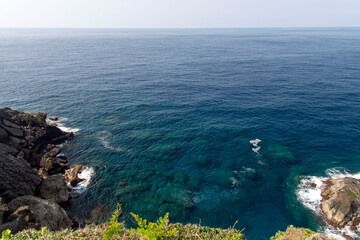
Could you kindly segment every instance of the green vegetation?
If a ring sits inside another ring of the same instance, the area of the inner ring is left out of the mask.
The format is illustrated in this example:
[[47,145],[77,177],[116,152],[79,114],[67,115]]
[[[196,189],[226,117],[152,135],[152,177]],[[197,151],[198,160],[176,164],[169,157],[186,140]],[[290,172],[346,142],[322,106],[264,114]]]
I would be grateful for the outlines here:
[[119,223],[118,220],[118,219],[121,214],[121,205],[119,204],[117,204],[117,208],[111,218],[109,224],[107,228],[103,233],[104,237],[105,240],[108,240],[119,234],[125,230],[124,226],[123,228],[123,223]]
[[296,228],[292,225],[290,225],[286,230],[285,232],[281,231],[278,231],[275,236],[271,237],[270,240],[304,240],[312,236],[314,240],[334,240],[319,231],[315,232],[307,228]]
[[89,225],[82,229],[74,230],[67,229],[62,231],[50,231],[45,228],[38,230],[31,229],[22,231],[14,235],[13,236],[9,230],[3,231],[1,240],[27,240],[32,239],[49,240],[62,239],[66,240],[75,239],[83,240],[98,239],[111,240],[109,239],[138,240],[157,240],[164,239],[168,240],[183,239],[216,240],[233,240],[243,240],[245,239],[241,231],[234,229],[236,222],[231,229],[222,229],[206,227],[203,227],[199,225],[189,224],[185,225],[178,223],[171,225],[168,218],[170,213],[166,213],[164,217],[160,217],[155,223],[146,220],[135,214],[131,213],[138,226],[136,229],[124,229],[124,222],[118,222],[118,219],[121,214],[121,205],[118,203],[117,208],[111,218],[109,223],[101,225]]

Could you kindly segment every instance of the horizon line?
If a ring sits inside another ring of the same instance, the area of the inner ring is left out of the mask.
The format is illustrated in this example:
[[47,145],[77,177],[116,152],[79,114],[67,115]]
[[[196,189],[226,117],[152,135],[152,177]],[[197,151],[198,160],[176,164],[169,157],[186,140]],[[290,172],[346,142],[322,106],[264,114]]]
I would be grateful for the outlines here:
[[310,28],[360,28],[360,24],[359,26],[284,26],[262,27],[1,27],[0,25],[0,29],[120,29],[135,29],[133,30],[140,29],[292,29],[299,28],[303,29]]

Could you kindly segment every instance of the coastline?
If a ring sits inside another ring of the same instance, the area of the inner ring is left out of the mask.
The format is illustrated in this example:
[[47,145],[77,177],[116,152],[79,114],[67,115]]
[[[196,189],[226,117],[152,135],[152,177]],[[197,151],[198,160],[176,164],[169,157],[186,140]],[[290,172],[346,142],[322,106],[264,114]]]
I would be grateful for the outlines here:
[[74,166],[69,169],[67,157],[61,153],[61,149],[59,145],[72,138],[74,133],[61,130],[56,124],[57,118],[53,118],[48,125],[47,121],[47,113],[26,113],[3,107],[0,111],[0,232],[9,229],[13,233],[29,228],[37,228],[46,227],[50,230],[60,230],[66,228],[72,228],[78,226],[77,222],[73,220],[69,216],[61,206],[69,202],[71,189],[81,188],[81,184],[88,184],[88,180],[83,179],[80,174],[86,170],[87,166]]

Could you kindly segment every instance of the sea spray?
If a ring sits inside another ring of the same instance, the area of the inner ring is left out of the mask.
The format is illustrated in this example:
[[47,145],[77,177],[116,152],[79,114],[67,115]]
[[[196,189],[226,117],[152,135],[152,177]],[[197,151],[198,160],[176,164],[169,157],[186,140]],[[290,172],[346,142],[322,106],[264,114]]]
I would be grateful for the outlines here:
[[[296,195],[298,199],[305,207],[309,209],[317,215],[321,217],[322,213],[320,207],[320,203],[322,199],[321,192],[324,185],[324,181],[331,179],[335,179],[339,178],[350,177],[360,179],[360,173],[351,173],[345,169],[341,168],[334,168],[326,170],[326,177],[312,176],[306,176],[301,179],[299,186],[296,192]],[[360,236],[357,232],[351,231],[349,227],[345,227],[342,229],[335,229],[327,223],[324,230],[325,234],[326,233],[330,236],[340,240],[347,240],[341,234],[345,234],[354,238],[354,239],[358,239]]]

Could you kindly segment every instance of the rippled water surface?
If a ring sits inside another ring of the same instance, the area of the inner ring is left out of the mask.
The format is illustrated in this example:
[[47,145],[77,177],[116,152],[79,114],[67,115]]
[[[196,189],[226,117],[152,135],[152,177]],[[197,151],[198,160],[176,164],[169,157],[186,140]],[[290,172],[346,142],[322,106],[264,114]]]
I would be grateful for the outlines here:
[[[357,173],[360,169],[360,29],[304,29],[150,30],[80,30],[53,29],[43,30],[0,29],[0,106],[31,112],[43,111],[64,118],[62,123],[67,127],[79,129],[74,139],[64,145],[64,151],[70,159],[71,164],[85,164],[92,167],[95,173],[86,191],[73,199],[67,210],[80,221],[90,218],[89,213],[96,205],[108,204],[110,213],[118,202],[123,204],[124,218],[130,223],[129,212],[134,212],[150,220],[154,220],[169,211],[171,222],[196,223],[217,227],[230,227],[238,220],[236,227],[243,230],[250,240],[267,239],[277,231],[291,224],[317,230],[324,226],[322,220],[298,200],[297,191],[302,176],[325,176],[328,169],[344,169]],[[257,148],[248,142],[257,138],[261,140]],[[127,182],[128,186],[119,186],[119,182]]]

